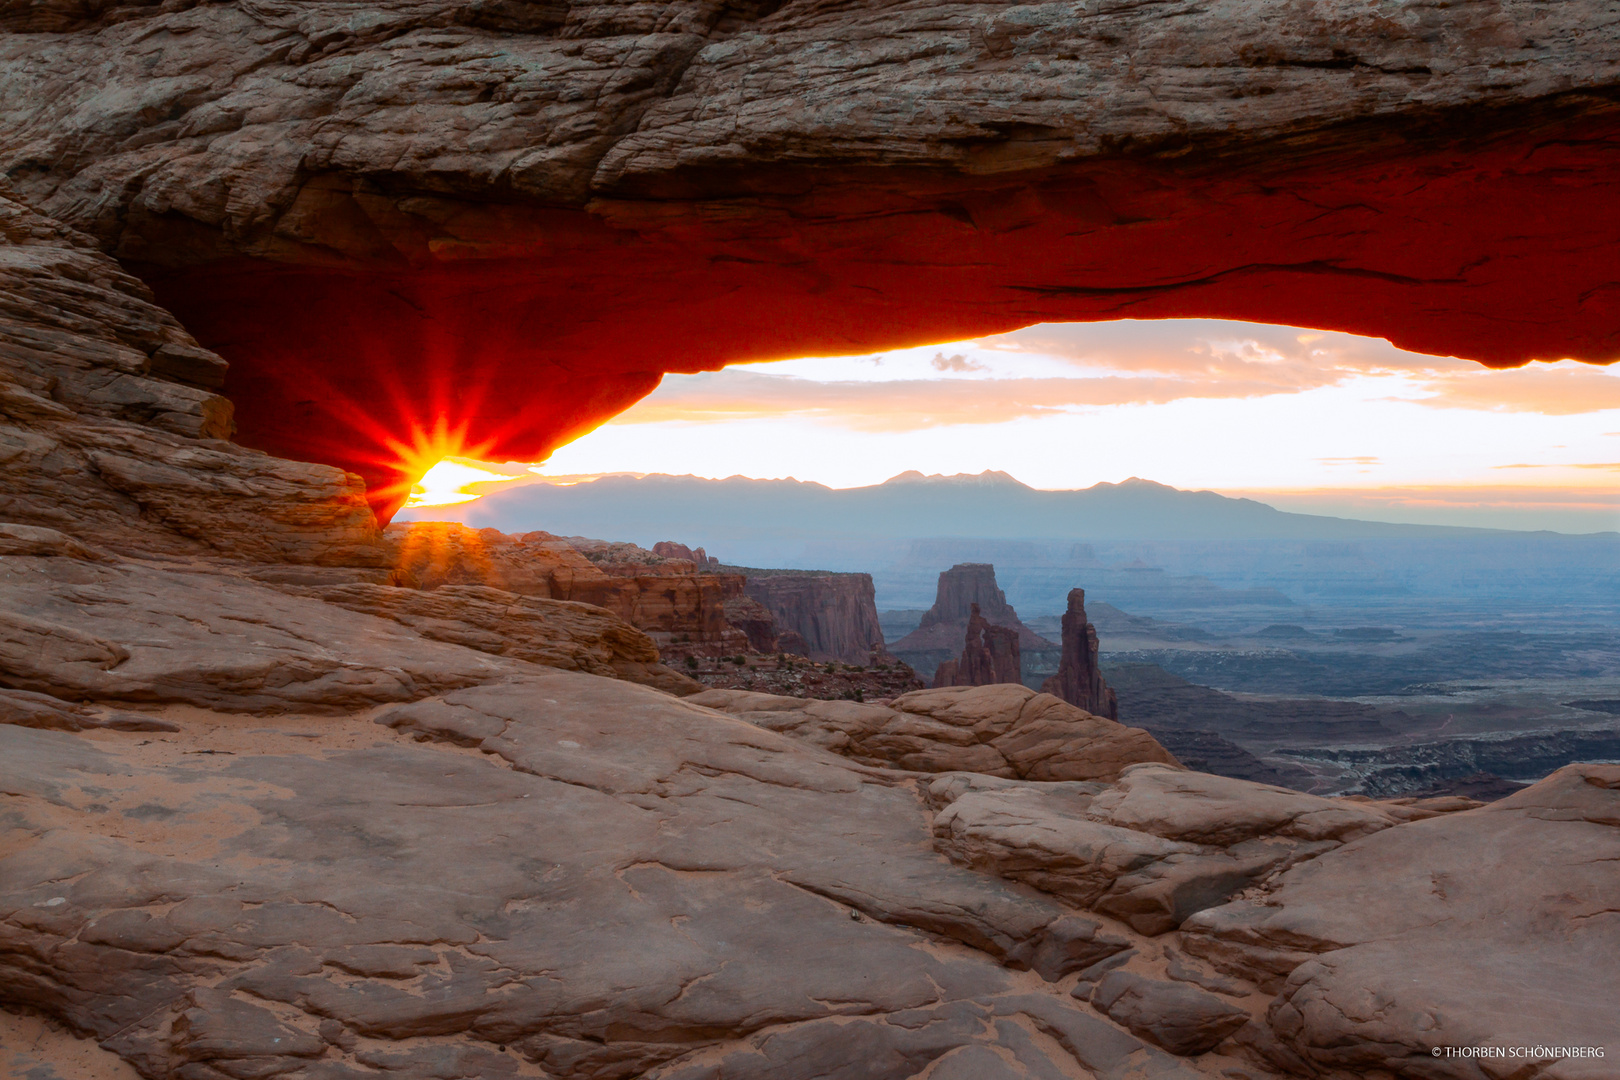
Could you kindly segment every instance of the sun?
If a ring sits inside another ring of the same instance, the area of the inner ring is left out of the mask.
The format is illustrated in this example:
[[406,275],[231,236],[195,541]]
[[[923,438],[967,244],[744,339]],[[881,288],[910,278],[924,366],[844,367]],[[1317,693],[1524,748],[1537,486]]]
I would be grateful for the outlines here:
[[488,445],[468,446],[465,437],[465,426],[454,429],[442,418],[430,428],[414,427],[409,442],[391,439],[389,443],[401,474],[415,480],[405,480],[380,493],[398,506],[411,507],[459,504],[477,499],[483,492],[472,488],[514,480],[524,475],[499,471],[500,467],[478,459],[479,452]]
[[468,502],[481,497],[486,491],[470,490],[474,486],[514,481],[520,477],[496,472],[479,464],[447,458],[434,464],[411,489],[405,508],[428,506],[445,506]]

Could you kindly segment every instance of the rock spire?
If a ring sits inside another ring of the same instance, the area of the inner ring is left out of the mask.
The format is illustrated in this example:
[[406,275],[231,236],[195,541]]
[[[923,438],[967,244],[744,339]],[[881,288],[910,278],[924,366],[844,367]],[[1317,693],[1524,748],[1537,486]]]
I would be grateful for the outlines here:
[[1118,720],[1117,695],[1102,678],[1098,659],[1099,645],[1095,627],[1087,619],[1084,606],[1084,590],[1076,587],[1068,593],[1068,608],[1062,619],[1062,655],[1058,673],[1043,682],[1042,690],[1096,715]]
[[972,603],[970,610],[963,651],[959,659],[946,661],[938,666],[932,685],[936,688],[950,686],[979,686],[1000,683],[1021,683],[1021,655],[1018,632],[1010,628],[992,625],[981,615],[979,604]]

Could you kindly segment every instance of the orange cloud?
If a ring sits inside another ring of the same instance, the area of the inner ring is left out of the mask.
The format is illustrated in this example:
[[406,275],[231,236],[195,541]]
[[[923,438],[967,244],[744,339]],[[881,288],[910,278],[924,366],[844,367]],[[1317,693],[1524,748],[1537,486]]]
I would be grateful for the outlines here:
[[[1620,407],[1620,375],[1572,362],[1537,364],[1511,371],[1492,371],[1466,360],[1406,353],[1381,340],[1334,332],[1209,320],[1126,321],[1110,323],[1044,324],[972,343],[977,352],[940,347],[922,372],[888,379],[820,379],[741,366],[699,375],[673,377],[615,423],[715,422],[795,416],[832,421],[850,430],[890,433],[951,425],[988,425],[1086,407],[1161,404],[1184,399],[1240,399],[1295,394],[1371,378],[1389,378],[1392,399],[1437,408],[1570,415]],[[993,377],[1001,365],[984,362],[995,354],[1022,354],[1058,360],[1056,376],[1049,362],[1038,366],[1039,376]],[[1377,465],[1348,459],[1323,464]],[[884,357],[863,357],[865,361],[883,367]]]
[[873,432],[893,432],[957,424],[993,424],[1091,406],[1161,404],[1190,397],[1243,398],[1290,392],[1293,387],[1256,379],[1188,379],[1137,377],[899,380],[884,382],[850,381],[823,382],[732,370],[667,381],[659,391],[622,416],[616,423],[703,422],[795,416],[832,419],[850,429]]
[[1566,361],[1555,365],[1538,363],[1507,371],[1469,370],[1448,373],[1425,381],[1422,387],[1436,395],[1420,402],[1425,405],[1486,411],[1532,412],[1547,415],[1573,415],[1620,408],[1620,377],[1606,369]]
[[[1190,381],[1199,387],[1211,380],[1266,383],[1285,393],[1338,384],[1357,376],[1404,375],[1430,396],[1415,400],[1430,407],[1570,415],[1620,408],[1620,376],[1609,369],[1574,362],[1536,363],[1514,370],[1491,370],[1466,360],[1405,352],[1382,340],[1341,333],[1207,320],[1173,320],[1160,323],[1044,324],[981,341],[983,347],[1058,356],[1083,367],[1147,373]],[[1196,393],[1187,396],[1245,396]]]

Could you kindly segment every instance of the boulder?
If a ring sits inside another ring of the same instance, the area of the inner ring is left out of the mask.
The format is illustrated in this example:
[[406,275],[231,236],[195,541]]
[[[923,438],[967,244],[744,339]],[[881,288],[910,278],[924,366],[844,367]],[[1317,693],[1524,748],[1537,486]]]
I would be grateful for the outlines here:
[[1189,772],[1153,762],[1126,767],[1114,783],[1100,789],[1012,782],[936,784],[929,794],[941,808],[934,822],[936,846],[955,861],[1023,881],[1077,905],[1117,917],[1142,934],[1158,935],[1175,929],[1196,912],[1222,904],[1234,894],[1331,849],[1344,840],[1394,826],[1395,820],[1362,804],[1344,803],[1237,780]]
[[1221,998],[1184,983],[1166,982],[1125,971],[1114,971],[1105,975],[1092,993],[1091,1000],[1094,1006],[1138,1035],[1178,1055],[1197,1055],[1210,1051],[1249,1022],[1250,1012]]
[[1148,763],[1125,769],[1115,785],[1092,802],[1090,812],[1096,819],[1167,838],[1224,847],[1266,836],[1288,837],[1305,841],[1348,841],[1389,827],[1403,818],[1373,803],[1319,797],[1279,787]]
[[924,690],[904,694],[883,705],[809,700],[735,690],[710,690],[693,701],[804,739],[867,764],[892,766],[922,772],[971,772],[1002,777],[1049,781],[1112,779],[1133,763],[1152,762],[1175,768],[1174,759],[1144,732],[1086,714],[1060,701],[1016,684]]

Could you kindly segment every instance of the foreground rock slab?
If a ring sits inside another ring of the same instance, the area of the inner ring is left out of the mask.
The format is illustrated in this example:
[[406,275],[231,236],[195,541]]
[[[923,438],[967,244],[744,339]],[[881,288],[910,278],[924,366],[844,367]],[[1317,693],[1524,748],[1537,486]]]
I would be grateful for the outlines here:
[[0,765],[15,816],[0,866],[0,993],[90,1032],[148,1076],[450,1077],[912,1077],[952,1053],[976,1046],[1029,1064],[1030,1075],[1175,1076],[1175,1060],[1089,1014],[1036,973],[1011,971],[997,957],[1076,940],[1072,909],[997,879],[948,865],[929,850],[926,806],[905,781],[644,687],[570,672],[540,672],[391,708],[379,716],[261,719],[182,711],[180,735],[76,734],[0,725]]
[[1143,934],[1157,935],[1176,929],[1193,913],[1221,903],[1237,892],[1299,862],[1336,847],[1341,839],[1391,827],[1397,820],[1380,810],[1147,762],[1126,768],[1115,785],[987,783],[976,778],[935,782],[930,793],[946,804],[933,822],[937,846],[955,861],[1026,882],[1078,905],[1118,917]]
[[[1296,1072],[1361,1073],[1379,1069],[1402,1076],[1595,1078],[1613,1076],[1620,1006],[1612,990],[1612,973],[1620,969],[1620,920],[1613,901],[1620,886],[1620,765],[1570,765],[1520,793],[1481,809],[1415,822],[1360,839],[1286,872],[1264,895],[1198,913],[1185,925],[1187,949],[1278,992],[1263,1032],[1254,1041],[1271,1059]],[[1572,1054],[1538,1058],[1507,1056],[1508,1047],[1574,1047]],[[1497,1047],[1503,1057],[1447,1058],[1444,1047]],[[1579,1056],[1581,1047],[1607,1049],[1604,1058]]]

